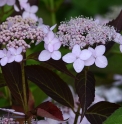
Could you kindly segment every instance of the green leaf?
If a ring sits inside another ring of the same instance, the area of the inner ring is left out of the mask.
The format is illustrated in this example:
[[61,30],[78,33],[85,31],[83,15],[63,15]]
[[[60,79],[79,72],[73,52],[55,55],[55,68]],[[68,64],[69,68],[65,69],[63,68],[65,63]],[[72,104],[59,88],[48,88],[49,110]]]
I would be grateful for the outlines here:
[[91,104],[94,100],[95,92],[95,80],[94,75],[90,72],[84,71],[80,73],[75,76],[80,80],[75,80],[76,93],[78,94],[80,103],[81,104],[82,112],[81,119],[83,118],[85,113],[87,109]]
[[[102,124],[112,113],[120,107],[118,104],[108,102],[104,101],[100,102],[99,102],[90,107],[87,111],[85,115],[88,120],[91,124]],[[113,123],[108,123],[111,124],[115,124]]]
[[108,118],[107,119],[103,124],[122,124],[122,107],[118,109]]
[[67,84],[58,76],[53,72],[50,70],[48,70],[48,69],[38,65],[32,65],[30,66],[26,66],[25,69],[26,74],[28,79],[34,83],[42,89],[47,95],[51,97],[58,102],[62,104],[71,108],[75,107],[74,106],[74,102],[72,94]]
[[0,87],[2,87],[6,86],[6,83],[4,77],[2,73],[0,73]]
[[13,62],[14,63],[9,63],[6,65],[1,67],[2,71],[3,74],[7,85],[9,88],[12,94],[12,95],[15,99],[16,100],[22,105],[23,101],[23,93],[22,78],[21,65],[19,63]]

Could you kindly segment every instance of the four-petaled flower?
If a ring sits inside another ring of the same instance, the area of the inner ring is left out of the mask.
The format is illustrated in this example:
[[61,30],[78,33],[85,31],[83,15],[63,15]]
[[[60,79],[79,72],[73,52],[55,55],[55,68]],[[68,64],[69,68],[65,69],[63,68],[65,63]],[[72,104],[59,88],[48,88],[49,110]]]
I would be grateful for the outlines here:
[[82,71],[85,65],[85,61],[89,59],[91,57],[92,53],[92,52],[86,49],[85,49],[81,51],[80,46],[76,44],[73,48],[72,51],[72,53],[69,53],[63,56],[63,58],[62,58],[64,62],[69,63],[73,63],[73,66],[76,72],[79,73]]

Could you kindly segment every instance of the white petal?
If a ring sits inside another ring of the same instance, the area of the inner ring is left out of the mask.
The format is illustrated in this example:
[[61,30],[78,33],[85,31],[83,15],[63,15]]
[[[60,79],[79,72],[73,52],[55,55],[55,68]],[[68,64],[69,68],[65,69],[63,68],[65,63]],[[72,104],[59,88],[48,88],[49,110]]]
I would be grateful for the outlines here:
[[54,44],[53,47],[54,50],[58,50],[61,46],[61,42],[58,42]]
[[21,55],[16,55],[15,58],[16,63],[17,62],[21,62],[23,58],[23,56]]
[[76,72],[79,73],[83,70],[84,66],[84,61],[83,61],[79,59],[77,59],[73,64],[73,66]]
[[8,59],[8,63],[12,63],[15,59],[15,56],[10,56]]
[[116,36],[114,40],[116,43],[119,43],[119,39],[121,35],[120,33],[116,33]]
[[47,35],[47,36],[50,42],[51,41],[54,39],[54,33],[51,31],[49,31]]
[[51,44],[56,44],[54,43],[60,42],[58,38],[53,38],[51,42]]
[[13,55],[17,54],[16,53],[16,49],[11,47],[12,48],[8,48],[8,49],[11,53]]
[[16,54],[20,54],[22,51],[22,47],[19,47],[18,49],[17,47]]
[[72,52],[72,53],[76,55],[78,58],[81,52],[80,46],[77,44],[73,47]]
[[76,56],[72,53],[68,53],[62,57],[62,60],[67,63],[72,63],[76,60]]
[[106,49],[104,45],[100,45],[96,47],[95,50],[96,57],[103,55],[105,53],[105,49]]
[[17,5],[15,4],[14,6],[14,10],[18,12],[20,11]]
[[11,6],[15,4],[15,0],[7,0],[7,5]]
[[36,123],[38,124],[50,124],[45,120],[41,120]]
[[4,66],[7,64],[8,60],[8,59],[9,58],[5,57],[1,59],[1,65]]
[[51,55],[52,59],[57,60],[59,60],[61,57],[61,52],[59,51],[54,51]]
[[40,18],[38,20],[39,25],[38,23],[38,27],[39,26],[43,24],[43,20],[44,19]]
[[120,45],[120,50],[122,53],[122,45]]
[[97,67],[101,68],[105,68],[108,64],[107,58],[104,56],[100,56],[96,58],[95,63]]
[[20,115],[25,116],[25,114],[21,112],[11,112],[17,115]]
[[24,19],[30,17],[30,13],[25,11],[22,13],[22,16]]
[[80,55],[80,59],[85,60],[89,59],[91,57],[92,53],[92,52],[86,49],[82,50]]
[[45,50],[43,50],[40,54],[38,58],[40,61],[46,61],[50,59],[51,57],[51,53],[49,51]]
[[0,0],[0,6],[4,6],[7,2],[7,0]]
[[34,5],[32,7],[31,5],[30,12],[32,13],[36,13],[38,11],[38,7]]
[[91,51],[93,56],[95,57],[96,56],[95,51],[92,47],[89,47],[88,50]]
[[0,50],[0,58],[2,58],[6,55],[3,53],[3,50]]
[[58,24],[53,25],[51,28],[50,26],[50,30],[53,30],[56,26]]
[[95,59],[92,55],[89,59],[84,61],[85,65],[86,66],[90,66],[94,64],[95,60]]
[[35,14],[31,13],[30,13],[29,17],[36,21],[38,20],[38,18]]
[[48,48],[49,52],[53,52],[54,48],[53,50],[53,45],[52,44],[48,44]]
[[25,9],[24,7],[25,11],[28,11],[26,12],[30,13],[30,10],[31,8],[29,3],[28,2]]

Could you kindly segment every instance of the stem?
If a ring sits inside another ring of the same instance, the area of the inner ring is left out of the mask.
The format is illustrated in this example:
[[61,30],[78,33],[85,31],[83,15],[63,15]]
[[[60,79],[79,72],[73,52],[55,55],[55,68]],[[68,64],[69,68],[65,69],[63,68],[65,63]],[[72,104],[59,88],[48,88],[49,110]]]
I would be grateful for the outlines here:
[[12,105],[11,96],[9,88],[6,86],[5,89],[6,96],[8,100],[10,105]]
[[75,117],[74,124],[77,124],[78,119],[80,110],[81,107],[79,106],[76,113],[75,112]]
[[[54,5],[54,0],[50,0],[50,4],[51,14],[52,25],[55,25],[56,23],[56,17]],[[56,31],[56,28],[53,30]]]
[[23,90],[24,104],[24,112],[27,113],[28,109],[27,95],[26,92],[26,86],[25,73],[24,68],[25,62],[22,62],[22,78]]

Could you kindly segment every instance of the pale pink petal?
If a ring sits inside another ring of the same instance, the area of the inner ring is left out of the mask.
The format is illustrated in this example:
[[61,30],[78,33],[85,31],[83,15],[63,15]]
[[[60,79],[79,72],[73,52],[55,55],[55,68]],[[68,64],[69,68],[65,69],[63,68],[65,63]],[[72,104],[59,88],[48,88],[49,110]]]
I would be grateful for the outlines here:
[[55,35],[54,34],[52,31],[49,31],[47,35],[47,36],[50,42],[51,41],[53,40]]
[[85,49],[83,50],[82,50],[80,55],[80,59],[85,60],[89,59],[91,57],[92,53],[90,50]]
[[30,17],[30,16],[29,12],[24,11],[22,14],[22,16],[24,19]]
[[72,53],[68,53],[62,57],[62,60],[67,63],[72,63],[76,60],[76,56]]
[[29,1],[27,0],[19,0],[19,2],[23,3],[27,3]]
[[59,60],[61,57],[61,52],[59,51],[54,51],[51,55],[52,59],[57,60]]
[[49,52],[53,52],[54,48],[53,50],[53,45],[52,44],[48,44],[48,48]]
[[120,33],[116,33],[116,36],[114,40],[116,43],[119,43],[119,39],[121,35]]
[[38,23],[38,27],[39,26],[43,24],[43,20],[44,19],[40,18],[38,20],[39,25]]
[[60,42],[58,38],[53,38],[51,42],[51,44],[56,44],[54,43]]
[[50,26],[50,30],[53,30],[56,26],[58,24],[53,25],[51,28]]
[[9,57],[11,56],[11,52],[9,51],[7,51],[6,57],[10,58]]
[[39,55],[38,59],[41,61],[46,61],[50,59],[51,57],[51,53],[48,51],[47,50],[43,50]]
[[10,56],[8,59],[8,63],[12,63],[15,59],[15,56]]
[[89,47],[88,50],[91,51],[93,56],[95,57],[96,56],[95,51],[92,47]]
[[32,7],[31,5],[30,12],[32,13],[36,13],[38,11],[38,7],[34,5]]
[[45,120],[41,120],[36,123],[38,124],[50,124]]
[[4,47],[3,52],[5,54],[7,54],[7,51]]
[[18,49],[17,47],[16,54],[20,54],[22,51],[22,47],[19,47]]
[[120,45],[120,50],[122,53],[122,45]]
[[100,56],[96,58],[95,63],[97,67],[101,68],[105,68],[108,64],[107,58],[104,56]]
[[31,8],[29,3],[28,2],[25,9],[24,7],[25,11],[27,11],[29,13]]
[[4,6],[7,2],[7,0],[0,0],[0,6]]
[[8,48],[8,49],[11,53],[11,54],[15,55],[16,53],[16,49],[11,47],[12,48]]
[[44,41],[46,45],[47,44],[50,42],[48,37],[44,37]]
[[105,49],[106,49],[104,45],[100,45],[95,48],[96,57],[103,55],[105,53]]
[[95,60],[95,59],[92,55],[89,59],[84,61],[85,65],[86,66],[90,66],[94,64]]
[[36,21],[38,20],[37,16],[35,15],[36,14],[30,13],[29,17]]
[[25,114],[21,112],[11,112],[17,115],[25,116]]
[[3,58],[5,55],[3,51],[4,50],[0,50],[0,58]]
[[47,51],[48,49],[48,44],[44,43],[44,47]]
[[76,72],[79,73],[83,70],[84,66],[84,61],[80,60],[82,59],[77,59],[73,64],[73,66]]
[[54,44],[53,47],[54,50],[58,50],[61,46],[61,42],[58,42]]
[[21,55],[16,55],[15,58],[16,63],[17,62],[21,62],[23,58],[23,56]]
[[5,66],[7,64],[8,60],[8,59],[9,58],[5,57],[1,59],[1,66]]
[[15,4],[14,6],[14,10],[18,12],[20,11],[17,5]]
[[7,5],[11,6],[15,4],[15,0],[7,0]]
[[76,55],[78,58],[81,52],[80,46],[77,44],[73,47],[72,52],[72,53]]

